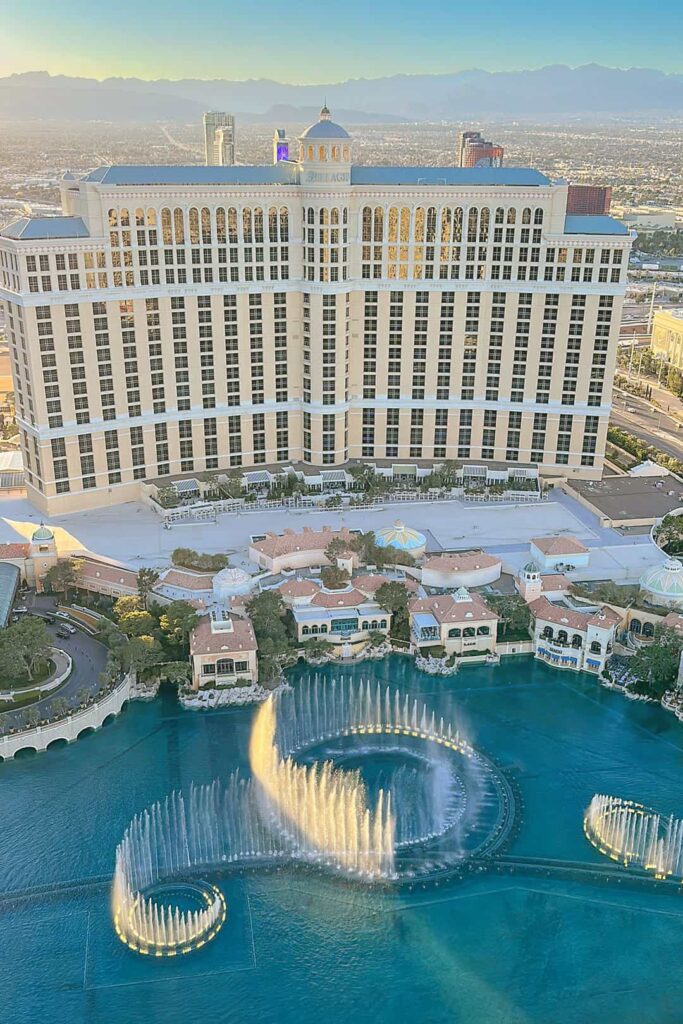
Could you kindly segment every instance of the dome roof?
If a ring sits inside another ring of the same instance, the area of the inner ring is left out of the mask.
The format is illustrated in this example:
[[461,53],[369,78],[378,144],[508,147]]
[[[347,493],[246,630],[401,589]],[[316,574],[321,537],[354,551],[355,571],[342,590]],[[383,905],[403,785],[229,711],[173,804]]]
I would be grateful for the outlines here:
[[426,542],[425,535],[407,526],[400,520],[396,520],[392,526],[375,531],[375,539],[378,547],[391,547],[406,551],[413,551],[425,548]]
[[532,560],[523,565],[522,572],[529,574],[540,574],[540,569],[536,562]]
[[664,563],[651,569],[641,577],[640,582],[642,589],[654,596],[669,601],[683,602],[683,562],[676,558],[668,558]]
[[220,601],[239,594],[243,594],[249,591],[254,583],[253,577],[243,569],[236,567],[227,567],[217,572],[213,579],[213,593],[215,598]]
[[319,121],[309,126],[300,137],[302,139],[350,139],[349,133],[341,126],[331,120],[329,109],[324,105],[320,113],[320,117]]
[[42,523],[41,523],[38,529],[35,530],[32,536],[32,541],[34,542],[54,540],[54,535],[52,531]]

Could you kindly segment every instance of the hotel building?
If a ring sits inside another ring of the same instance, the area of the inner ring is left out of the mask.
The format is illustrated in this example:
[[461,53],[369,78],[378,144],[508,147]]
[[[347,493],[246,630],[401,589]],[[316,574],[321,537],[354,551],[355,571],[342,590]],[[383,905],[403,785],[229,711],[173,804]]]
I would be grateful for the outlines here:
[[618,333],[631,238],[626,227],[606,216],[567,216],[567,186],[526,168],[374,167],[353,165],[351,137],[322,110],[320,120],[303,132],[288,161],[249,167],[116,166],[62,179],[62,217],[21,219],[0,231],[0,296],[5,303],[19,426],[29,497],[47,515],[138,499],[142,481],[245,467],[300,464],[336,468],[356,459],[392,464],[430,465],[448,459],[477,465],[537,466],[543,476],[601,477]]

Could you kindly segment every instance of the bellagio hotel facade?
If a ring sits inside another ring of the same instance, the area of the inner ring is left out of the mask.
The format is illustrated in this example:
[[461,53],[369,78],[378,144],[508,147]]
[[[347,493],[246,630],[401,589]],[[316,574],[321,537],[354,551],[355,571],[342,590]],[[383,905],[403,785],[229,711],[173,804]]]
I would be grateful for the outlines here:
[[105,166],[80,178],[67,174],[61,184],[63,217],[22,219],[0,231],[0,297],[4,300],[28,497],[45,514],[59,514],[137,499],[143,482],[257,467],[340,467],[355,459],[383,465],[437,465],[447,459],[470,465],[537,466],[544,477],[601,477],[618,334],[631,238],[623,225],[606,216],[566,216],[567,185],[525,168],[373,167],[353,165],[352,138],[322,110],[320,120],[304,132],[289,159],[258,167]]

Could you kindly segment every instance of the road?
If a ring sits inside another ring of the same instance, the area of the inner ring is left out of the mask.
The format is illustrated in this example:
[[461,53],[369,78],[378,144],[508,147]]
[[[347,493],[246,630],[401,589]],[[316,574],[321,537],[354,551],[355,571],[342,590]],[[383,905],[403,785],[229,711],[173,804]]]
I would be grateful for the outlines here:
[[[36,703],[15,711],[6,711],[0,715],[0,720],[6,728],[25,724],[24,716],[27,707],[34,707],[39,711],[41,718],[50,718],[50,708],[53,701],[62,698],[74,706],[78,705],[77,694],[82,690],[87,690],[91,693],[95,693],[99,686],[99,676],[105,666],[107,658],[107,649],[98,641],[79,630],[67,639],[58,638],[55,634],[61,623],[57,620],[53,626],[48,624],[47,628],[54,640],[54,646],[66,651],[72,658],[73,663],[72,672],[67,682],[52,695],[48,695]],[[27,602],[33,606],[37,612],[53,612],[55,607],[54,599],[43,596],[38,596]]]
[[168,141],[170,143],[181,150],[190,153],[195,158],[201,155],[201,149],[198,147],[182,143],[171,135],[168,129],[165,125],[160,125],[160,129]]
[[[677,430],[678,422],[664,411],[655,409],[646,400],[615,390],[613,406],[610,420],[611,424],[636,436],[645,442],[678,459],[683,460],[683,431]],[[673,404],[676,400],[673,396],[669,396]]]

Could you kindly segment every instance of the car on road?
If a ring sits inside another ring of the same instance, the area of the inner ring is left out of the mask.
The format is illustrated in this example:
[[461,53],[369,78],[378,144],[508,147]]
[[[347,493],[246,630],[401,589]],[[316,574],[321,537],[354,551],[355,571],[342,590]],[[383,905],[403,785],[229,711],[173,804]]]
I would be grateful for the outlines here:
[[66,630],[70,635],[74,635],[77,631],[75,627],[68,623],[63,623],[62,628]]
[[56,630],[56,636],[62,639],[66,639],[70,638],[71,633],[63,626]]
[[637,408],[633,406],[627,406],[626,408],[626,412],[629,413],[634,414],[638,412]]
[[51,615],[44,615],[43,617],[45,622],[48,624],[54,624],[55,620],[55,617]]

